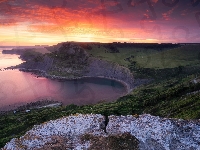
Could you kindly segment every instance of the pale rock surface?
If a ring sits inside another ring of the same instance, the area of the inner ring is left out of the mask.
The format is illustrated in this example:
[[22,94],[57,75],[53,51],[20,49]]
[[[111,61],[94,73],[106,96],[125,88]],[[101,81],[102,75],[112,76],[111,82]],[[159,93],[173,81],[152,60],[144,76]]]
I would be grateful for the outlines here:
[[64,118],[62,118],[44,123],[43,124],[34,126],[33,129],[29,130],[26,134],[18,139],[12,139],[9,143],[8,142],[4,148],[4,149],[9,150],[16,150],[14,149],[20,150],[24,148],[27,149],[35,149],[40,148],[44,145],[49,142],[51,142],[53,136],[57,136],[58,135],[61,137],[68,137],[68,139],[73,138],[73,145],[74,149],[78,149],[87,148],[90,144],[86,143],[81,144],[80,141],[79,136],[89,132],[93,134],[94,135],[100,135],[104,134],[104,132],[100,127],[100,123],[104,121],[104,116],[100,115],[84,115],[80,114],[76,116],[62,117]]
[[[80,137],[85,134],[91,134],[95,136],[101,136],[116,135],[128,132],[139,140],[139,148],[142,150],[200,150],[200,120],[189,121],[178,119],[161,118],[161,117],[152,116],[148,114],[144,114],[137,117],[131,116],[109,116],[109,120],[108,124],[106,128],[107,134],[101,127],[105,120],[104,116],[98,114],[94,114],[86,115],[79,114],[61,118],[56,120],[47,122],[40,125],[35,126],[23,136],[18,139],[13,139],[5,145],[4,150],[22,150],[23,148],[28,149],[38,149],[45,145],[46,143],[51,142],[53,136],[58,136],[67,138],[71,139],[73,149],[88,149],[90,145],[89,141],[85,142],[81,142]],[[71,143],[69,140],[65,142]]]
[[200,121],[198,120],[193,122],[191,121],[187,121],[179,119],[174,119],[162,118],[146,114],[144,115],[140,115],[137,119],[133,116],[109,116],[109,123],[107,127],[107,132],[110,134],[118,134],[122,132],[129,132],[134,136],[140,141],[140,149],[145,150],[200,150]]

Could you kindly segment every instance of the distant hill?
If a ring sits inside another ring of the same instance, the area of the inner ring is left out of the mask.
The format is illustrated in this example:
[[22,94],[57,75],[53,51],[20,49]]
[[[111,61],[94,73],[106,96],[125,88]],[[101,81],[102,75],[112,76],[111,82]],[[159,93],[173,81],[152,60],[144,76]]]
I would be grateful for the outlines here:
[[32,51],[37,52],[42,54],[49,53],[51,52],[46,49],[47,48],[41,47],[36,47],[34,48],[14,48],[11,50],[3,50],[2,53],[5,54],[15,54],[20,55],[24,53],[26,51]]
[[46,49],[48,48],[34,48],[33,51],[43,53],[41,54],[49,53],[51,52]]
[[200,45],[188,45],[184,46],[167,50],[152,54],[145,56],[149,58],[149,63],[145,63],[145,61],[142,61],[142,56],[136,58],[136,61],[140,66],[148,68],[172,68],[180,66],[197,65],[199,65],[200,63]]

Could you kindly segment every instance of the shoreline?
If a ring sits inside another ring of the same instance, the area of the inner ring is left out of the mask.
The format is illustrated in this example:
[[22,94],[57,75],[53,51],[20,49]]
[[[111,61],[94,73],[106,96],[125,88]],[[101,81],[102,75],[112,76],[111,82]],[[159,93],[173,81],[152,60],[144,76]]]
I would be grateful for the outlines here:
[[[85,76],[72,78],[59,76],[53,75],[48,74],[46,71],[37,69],[31,69],[21,68],[17,68],[14,66],[10,66],[12,67],[3,68],[6,70],[16,70],[24,72],[31,73],[31,75],[35,75],[37,78],[42,77],[47,78],[45,79],[58,80],[64,80],[68,81],[73,80],[86,79],[93,78],[106,79],[120,83],[123,87],[125,89],[119,97],[111,101],[116,101],[117,99],[127,95],[131,93],[134,88],[132,89],[131,89],[129,84],[121,80],[120,80],[113,78],[106,77],[102,76]],[[8,112],[7,113],[16,111],[20,108],[26,107],[27,104],[22,104],[24,105],[19,105],[19,107],[10,109],[8,110],[2,110],[1,109],[0,114],[4,113]],[[44,106],[38,106],[37,110],[38,109],[43,107]],[[61,102],[57,101],[57,103],[61,103],[59,104],[63,105]],[[39,100],[35,102],[37,102],[41,101]],[[34,102],[30,102],[33,103],[35,103]],[[51,101],[50,104],[52,104]],[[29,110],[29,108],[26,109]],[[47,105],[49,105],[48,103]]]
[[74,80],[88,78],[98,78],[112,80],[118,82],[123,85],[126,90],[126,94],[123,94],[123,96],[130,94],[132,92],[134,88],[130,88],[130,85],[127,83],[121,80],[115,78],[111,78],[103,76],[85,76],[73,78],[64,77],[60,76],[52,75],[48,74],[46,71],[37,69],[33,69],[19,68],[15,68],[13,69],[18,69],[19,71],[28,72],[34,73],[35,75],[39,75],[36,77],[44,77],[48,79],[57,80],[69,80],[67,81]]
[[63,106],[63,103],[58,101],[45,99],[38,99],[37,101],[31,102],[24,104],[21,105],[20,103],[18,107],[9,109],[3,110],[0,109],[0,115],[7,113],[15,113],[13,114],[20,112],[29,112],[29,111],[38,109],[45,108],[58,107]]

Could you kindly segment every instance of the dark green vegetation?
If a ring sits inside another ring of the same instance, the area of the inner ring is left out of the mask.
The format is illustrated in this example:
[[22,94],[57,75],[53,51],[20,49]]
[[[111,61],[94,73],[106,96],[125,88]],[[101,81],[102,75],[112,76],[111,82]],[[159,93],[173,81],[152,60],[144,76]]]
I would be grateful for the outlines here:
[[20,56],[21,59],[25,61],[27,61],[31,59],[32,59],[37,62],[39,62],[43,60],[43,54],[40,53],[33,50],[26,50],[28,51],[24,51]]
[[47,55],[54,59],[54,62],[52,67],[47,72],[51,75],[64,76],[73,77],[71,78],[81,76],[85,70],[85,69],[88,65],[88,55],[84,49],[76,46],[77,45],[72,45],[69,43],[65,43],[60,47],[58,51],[53,51],[52,53],[48,54]]
[[[124,47],[117,45],[106,47],[102,44],[82,44],[83,48],[87,50],[90,55],[114,62],[127,67],[135,74],[136,78],[147,78],[153,80],[147,85],[143,85],[135,89],[133,92],[126,96],[120,98],[114,102],[108,103],[101,103],[93,105],[81,106],[72,105],[55,108],[45,108],[38,110],[33,110],[29,113],[19,112],[15,114],[9,112],[6,114],[2,114],[0,118],[0,147],[2,147],[11,139],[22,135],[36,124],[40,124],[46,121],[77,113],[88,114],[86,113],[102,114],[106,116],[111,115],[133,115],[147,113],[164,117],[191,119],[200,119],[200,64],[200,45],[190,45],[179,47],[178,45],[170,46],[171,45],[153,48],[153,46],[143,47],[139,46],[134,48],[129,45]],[[56,57],[55,55],[51,57]]]

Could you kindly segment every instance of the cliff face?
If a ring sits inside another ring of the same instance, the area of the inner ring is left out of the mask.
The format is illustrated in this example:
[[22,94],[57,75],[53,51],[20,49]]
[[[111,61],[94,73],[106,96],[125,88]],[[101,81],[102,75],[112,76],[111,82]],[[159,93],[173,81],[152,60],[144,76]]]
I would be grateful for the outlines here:
[[114,79],[120,80],[126,83],[127,83],[129,89],[133,88],[134,82],[134,78],[132,74],[129,69],[121,66],[120,65],[109,62],[95,58],[90,58],[89,62],[88,71],[85,75],[88,76],[95,76],[93,77],[101,76]]
[[[121,148],[126,150],[128,145],[132,147],[128,149],[155,150],[200,150],[200,123],[198,120],[194,121],[178,120],[174,119],[162,118],[153,116],[146,114],[138,116],[140,117],[128,116],[109,116],[109,120],[108,124],[106,128],[106,134],[102,128],[103,128],[105,124],[105,120],[104,116],[95,114],[87,115],[78,114],[80,115],[71,116],[62,118],[52,121],[47,122],[41,125],[35,126],[23,136],[18,139],[13,139],[5,145],[4,149],[6,150],[19,149],[17,150],[28,149],[45,149],[51,145],[64,148],[81,149],[90,149],[94,148],[95,144],[97,145],[101,144],[100,149],[109,149],[108,144],[111,148],[113,144],[116,147],[120,146],[120,142],[122,141],[126,143],[126,147]],[[111,140],[106,144],[102,141],[107,139],[107,138]],[[128,143],[125,142],[129,141]]]

